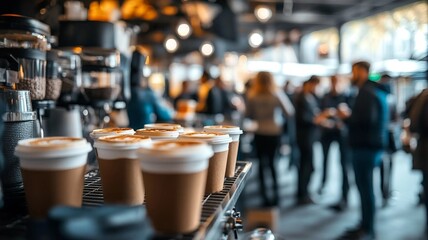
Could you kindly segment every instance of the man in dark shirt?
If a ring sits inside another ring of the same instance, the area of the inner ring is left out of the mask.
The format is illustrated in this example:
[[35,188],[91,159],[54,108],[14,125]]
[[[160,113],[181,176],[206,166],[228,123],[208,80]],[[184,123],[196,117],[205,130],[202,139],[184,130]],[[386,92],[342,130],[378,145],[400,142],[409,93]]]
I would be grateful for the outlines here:
[[319,133],[317,116],[319,116],[320,111],[316,97],[314,96],[317,87],[320,81],[317,76],[313,76],[303,84],[303,89],[299,96],[297,96],[295,104],[296,114],[296,131],[297,143],[300,154],[300,160],[298,168],[298,183],[297,198],[298,204],[304,204],[313,203],[309,196],[308,187],[312,173],[314,169],[313,162],[313,144],[319,139]]
[[[347,139],[348,131],[347,127],[342,119],[335,115],[334,115],[326,119],[325,127],[321,127],[321,141],[323,152],[323,164],[322,181],[320,189],[321,193],[326,183],[328,164],[328,159],[330,147],[333,142],[337,142],[339,146],[342,177],[342,197],[338,204],[331,207],[335,210],[341,211],[347,206],[347,196],[349,189],[349,175],[348,177],[349,162],[348,153],[349,151]],[[329,110],[335,112],[341,107],[348,107],[348,97],[345,93],[340,93],[338,87],[338,80],[336,76],[331,76],[331,90],[322,99],[321,104],[321,108],[324,112]]]
[[[352,65],[352,85],[359,87],[359,92],[352,107],[352,112],[349,121],[349,139],[351,150],[351,157],[354,169],[356,184],[360,195],[362,220],[361,225],[347,233],[348,238],[353,239],[375,239],[374,225],[375,215],[375,201],[373,185],[373,169],[380,164],[382,155],[388,142],[388,126],[389,110],[387,104],[387,91],[379,84],[368,80],[370,65],[368,62],[358,62]],[[340,110],[338,115],[345,115]]]
[[426,223],[426,228],[425,232],[428,236],[428,199],[427,195],[428,191],[428,89],[424,89],[414,100],[409,109],[410,127],[410,132],[416,135],[417,143],[416,148],[413,152],[413,168],[417,169],[422,171],[423,179],[422,184],[425,195],[422,200],[425,205]]

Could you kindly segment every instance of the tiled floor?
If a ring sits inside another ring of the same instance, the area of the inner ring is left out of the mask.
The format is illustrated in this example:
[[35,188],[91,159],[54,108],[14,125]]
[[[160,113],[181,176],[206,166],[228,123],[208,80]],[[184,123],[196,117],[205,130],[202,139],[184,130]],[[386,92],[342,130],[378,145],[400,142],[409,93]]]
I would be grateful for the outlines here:
[[[350,207],[342,213],[335,213],[326,207],[340,198],[340,175],[337,145],[332,145],[326,190],[321,196],[317,194],[321,176],[321,160],[322,154],[320,146],[316,144],[315,171],[311,183],[312,197],[317,204],[300,207],[295,206],[294,197],[296,186],[296,169],[287,169],[288,163],[288,157],[282,157],[277,164],[277,170],[280,181],[281,200],[279,226],[276,233],[287,239],[295,240],[316,239],[336,239],[348,229],[358,224],[360,214],[359,207],[359,200],[357,190],[353,182],[350,193]],[[384,240],[414,240],[425,239],[424,234],[425,219],[423,206],[417,206],[417,194],[421,177],[420,173],[411,170],[411,157],[403,152],[399,152],[394,155],[393,179],[392,188],[394,196],[389,207],[381,208],[380,189],[377,189],[376,195],[378,202],[376,221],[376,227],[377,239]],[[259,208],[261,201],[259,193],[259,185],[257,179],[257,159],[246,159],[254,162],[251,180],[247,184],[243,197],[243,214],[250,209]],[[375,186],[379,186],[379,173],[378,168],[375,172]]]

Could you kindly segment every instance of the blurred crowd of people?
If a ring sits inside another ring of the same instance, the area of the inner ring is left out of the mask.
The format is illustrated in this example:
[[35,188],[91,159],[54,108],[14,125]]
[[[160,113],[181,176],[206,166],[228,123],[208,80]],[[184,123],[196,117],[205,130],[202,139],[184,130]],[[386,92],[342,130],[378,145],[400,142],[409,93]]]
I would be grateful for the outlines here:
[[[205,70],[197,86],[192,82],[183,80],[181,93],[170,103],[179,113],[183,108],[183,102],[188,107],[193,105],[193,111],[204,119],[203,124],[221,123],[242,124],[242,119],[251,119],[255,124],[252,146],[259,163],[258,171],[260,190],[264,206],[277,206],[280,202],[276,163],[282,145],[286,143],[290,148],[290,166],[296,166],[298,174],[296,199],[298,205],[313,204],[308,188],[314,169],[314,143],[321,142],[323,156],[323,165],[321,185],[317,192],[322,195],[328,175],[329,153],[332,143],[336,142],[340,153],[341,189],[341,199],[330,207],[333,211],[342,211],[348,207],[348,192],[353,178],[358,191],[361,203],[361,223],[345,234],[345,239],[375,239],[375,200],[373,174],[375,168],[380,167],[383,204],[386,207],[391,196],[392,154],[403,148],[414,154],[414,167],[423,171],[423,190],[428,191],[428,99],[427,89],[409,101],[407,109],[404,113],[397,113],[395,98],[391,91],[391,77],[385,74],[377,81],[369,81],[370,63],[362,61],[352,64],[352,76],[348,87],[344,89],[338,76],[330,76],[330,90],[324,94],[320,93],[320,77],[312,76],[297,89],[288,81],[282,89],[276,86],[273,75],[268,72],[259,72],[247,84],[244,94],[237,94],[219,78],[213,79]],[[154,96],[149,87],[134,88],[133,99],[135,103],[128,106],[131,127],[137,129],[154,120],[153,115],[157,115],[157,121],[172,121],[174,116],[162,102]],[[428,201],[421,192],[421,203],[425,203],[428,210]],[[267,189],[273,189],[273,195],[269,196]],[[401,137],[408,136],[408,140],[403,143]],[[268,182],[274,183],[271,187],[266,186]],[[410,143],[417,141],[417,147]],[[217,119],[217,115],[222,115],[221,120]],[[138,122],[141,126],[133,125]]]
[[[391,90],[391,77],[386,74],[376,81],[369,80],[370,66],[369,62],[358,62],[352,65],[352,75],[348,91],[340,90],[338,76],[330,77],[330,91],[323,95],[319,93],[320,77],[313,76],[302,84],[300,91],[294,91],[287,82],[282,90],[270,86],[272,75],[266,72],[257,73],[247,94],[247,105],[246,117],[255,120],[259,126],[255,132],[254,146],[259,162],[260,191],[263,197],[265,206],[277,205],[279,201],[275,165],[279,149],[278,136],[285,133],[292,149],[298,150],[298,155],[290,154],[290,162],[296,165],[298,174],[296,199],[298,205],[313,204],[308,188],[314,169],[314,143],[321,142],[323,156],[323,167],[321,185],[318,191],[322,195],[326,181],[330,146],[335,141],[338,145],[341,168],[341,199],[329,208],[335,211],[343,211],[348,205],[348,194],[350,187],[350,179],[354,179],[359,193],[361,205],[361,223],[344,234],[343,239],[375,239],[375,200],[373,174],[376,167],[380,168],[380,178],[383,206],[387,206],[391,195],[392,155],[402,148],[402,119],[407,119],[408,127],[404,129],[407,135],[419,143],[414,146],[407,146],[414,157],[414,167],[423,171],[423,189],[427,193],[428,177],[427,169],[428,94],[427,89],[410,101],[404,114],[397,113],[396,99]],[[273,179],[273,199],[267,198],[265,169],[270,171]],[[286,123],[277,120],[277,112],[282,116]],[[428,207],[427,199],[421,195],[420,200]],[[256,89],[266,89],[261,92]],[[298,157],[293,160],[293,155]]]

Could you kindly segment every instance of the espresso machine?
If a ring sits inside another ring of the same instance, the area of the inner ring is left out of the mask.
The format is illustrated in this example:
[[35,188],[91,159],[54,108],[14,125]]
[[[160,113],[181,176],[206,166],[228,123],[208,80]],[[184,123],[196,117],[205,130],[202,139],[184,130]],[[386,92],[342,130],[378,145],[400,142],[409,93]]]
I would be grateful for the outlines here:
[[128,62],[126,55],[119,51],[119,47],[116,43],[117,28],[116,23],[95,21],[60,21],[60,29],[58,39],[58,46],[61,51],[73,53],[80,57],[82,78],[80,92],[79,105],[82,106],[82,114],[84,122],[84,136],[94,128],[99,128],[115,125],[111,122],[110,113],[114,110],[120,110],[125,108],[125,102],[128,97],[130,90],[128,72],[130,67],[125,64]]
[[41,122],[37,120],[37,111],[33,111],[32,103],[44,100],[46,91],[46,51],[50,48],[47,40],[50,34],[50,30],[48,26],[34,19],[29,18],[17,15],[0,15],[0,96],[1,100],[5,105],[6,113],[1,116],[5,126],[1,142],[4,156],[4,167],[1,176],[1,184],[4,202],[4,208],[10,210],[25,210],[25,197],[23,189],[22,177],[19,166],[19,161],[14,155],[14,148],[19,140],[26,139],[38,136]]

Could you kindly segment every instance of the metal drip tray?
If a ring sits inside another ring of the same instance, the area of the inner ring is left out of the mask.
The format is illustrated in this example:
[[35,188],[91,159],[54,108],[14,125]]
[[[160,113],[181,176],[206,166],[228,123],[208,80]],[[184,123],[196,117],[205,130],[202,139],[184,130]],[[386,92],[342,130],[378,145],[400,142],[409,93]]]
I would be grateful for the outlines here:
[[[221,239],[223,232],[223,228],[225,217],[225,213],[233,208],[243,189],[251,167],[251,163],[247,162],[238,162],[236,169],[235,176],[231,178],[226,178],[224,184],[224,189],[220,192],[215,193],[204,196],[201,217],[201,223],[198,230],[190,234],[175,236],[159,236],[154,239]],[[14,239],[25,239],[26,228],[29,216],[16,214],[13,216],[6,214],[0,212],[0,239],[7,239],[12,237]],[[97,168],[88,172],[85,176],[85,182],[83,196],[83,207],[98,207],[104,204],[101,181]]]

